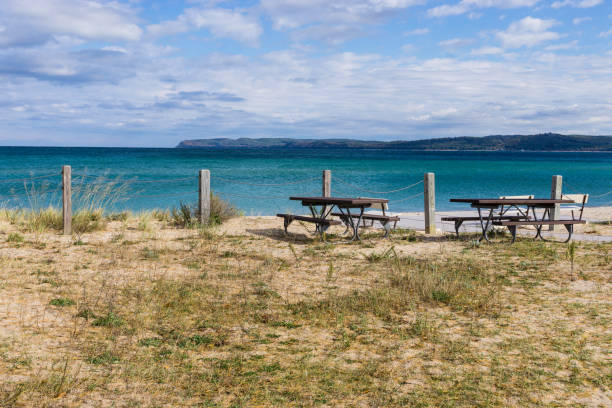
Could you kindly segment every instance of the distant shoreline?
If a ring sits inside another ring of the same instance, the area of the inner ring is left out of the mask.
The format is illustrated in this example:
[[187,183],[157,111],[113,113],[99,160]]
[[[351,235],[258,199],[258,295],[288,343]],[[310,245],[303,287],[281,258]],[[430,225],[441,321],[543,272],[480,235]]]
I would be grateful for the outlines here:
[[561,135],[563,134],[544,133],[535,135],[494,135],[482,137],[457,137],[426,139],[410,141],[370,141],[347,139],[303,139],[281,138],[245,138],[233,139],[225,138],[184,140],[178,144],[176,148],[187,149],[236,149],[240,150],[301,149],[360,149],[410,151],[471,151],[480,152],[487,151],[520,152],[612,152],[612,136]]
[[[346,147],[281,147],[277,146],[271,147],[216,147],[212,146],[208,147],[150,147],[142,146],[136,147],[132,146],[128,147],[114,146],[26,146],[0,145],[0,149],[4,148],[27,149],[106,149],[129,150],[168,150],[172,151],[179,150],[190,150],[195,151],[200,150],[204,151],[211,150],[254,151],[261,150],[323,150],[327,149],[350,150],[366,150],[379,151],[392,150],[387,148]],[[415,152],[489,152],[512,153],[605,153],[612,154],[612,150],[515,150],[469,149],[423,149],[397,148],[396,151]]]

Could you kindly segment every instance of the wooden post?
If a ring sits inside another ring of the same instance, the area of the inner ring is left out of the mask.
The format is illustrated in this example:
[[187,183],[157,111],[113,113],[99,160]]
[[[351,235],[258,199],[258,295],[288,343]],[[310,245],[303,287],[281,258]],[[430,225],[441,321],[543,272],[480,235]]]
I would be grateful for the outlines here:
[[424,204],[425,226],[425,234],[436,234],[435,211],[435,177],[434,173],[425,173],[424,178]]
[[322,177],[322,196],[325,197],[330,197],[331,195],[331,170],[323,170]]
[[64,235],[72,235],[72,214],[71,191],[71,166],[65,164],[62,168],[63,201],[63,231]]
[[[331,170],[323,170],[322,175],[322,196],[325,197],[330,197],[331,195]],[[327,210],[327,206],[323,206],[322,211],[321,209],[321,214],[325,214]]]
[[[562,199],[562,175],[552,175],[551,199]],[[560,205],[556,204],[551,210],[550,215],[550,220],[555,220],[559,219],[560,213]],[[548,230],[552,231],[559,228],[561,226],[550,225]]]
[[209,222],[210,214],[210,200],[211,196],[210,191],[210,170],[200,170],[199,175],[199,201],[198,199],[199,207],[200,221],[202,224],[206,224]]

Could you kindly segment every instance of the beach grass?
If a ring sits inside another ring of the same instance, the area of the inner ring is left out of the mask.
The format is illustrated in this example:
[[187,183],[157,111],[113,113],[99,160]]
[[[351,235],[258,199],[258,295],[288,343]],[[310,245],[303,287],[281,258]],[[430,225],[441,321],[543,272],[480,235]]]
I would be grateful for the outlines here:
[[395,231],[391,240],[383,240],[379,232],[364,234],[365,242],[345,245],[336,233],[324,240],[298,236],[283,237],[277,222],[233,218],[231,226],[253,223],[254,227],[239,228],[202,226],[180,229],[166,212],[104,216],[104,227],[81,232],[78,246],[71,237],[63,237],[53,228],[38,232],[9,216],[0,220],[0,347],[0,406],[236,406],[594,406],[611,398],[612,367],[610,363],[612,308],[609,295],[612,284],[612,244],[575,243],[570,260],[567,244],[535,242],[521,238],[512,246],[504,242],[484,246],[442,237],[432,239],[408,230]]

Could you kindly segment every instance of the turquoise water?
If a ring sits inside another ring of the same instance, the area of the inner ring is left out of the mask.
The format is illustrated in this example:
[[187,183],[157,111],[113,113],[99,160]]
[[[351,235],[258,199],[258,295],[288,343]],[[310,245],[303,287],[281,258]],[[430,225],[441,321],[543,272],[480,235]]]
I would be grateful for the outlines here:
[[[392,211],[419,211],[423,208],[422,184],[394,193],[381,193],[421,182],[424,172],[434,172],[436,176],[436,207],[441,210],[465,209],[465,205],[448,203],[450,197],[496,197],[502,195],[534,194],[539,197],[549,197],[552,174],[564,175],[564,193],[591,193],[590,205],[612,205],[612,194],[598,197],[612,190],[612,153],[454,152],[426,152],[334,149],[258,150],[219,150],[78,148],[0,147],[0,203],[10,207],[27,206],[33,198],[38,205],[59,201],[60,168],[65,163],[72,166],[73,184],[102,183],[118,179],[128,183],[114,209],[139,210],[153,208],[170,208],[182,202],[195,202],[197,198],[197,174],[199,169],[210,169],[212,189],[249,215],[267,215],[282,211],[298,211],[299,205],[288,200],[289,195],[321,195],[321,170],[332,169],[332,196],[373,196],[389,198]],[[283,185],[262,186],[253,184],[287,184]]]

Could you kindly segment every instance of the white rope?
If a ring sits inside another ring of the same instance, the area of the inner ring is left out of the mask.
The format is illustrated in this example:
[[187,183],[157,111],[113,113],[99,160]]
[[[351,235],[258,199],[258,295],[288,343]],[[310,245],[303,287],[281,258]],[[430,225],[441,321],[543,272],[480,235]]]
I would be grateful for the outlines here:
[[412,199],[413,199],[420,196],[424,194],[424,192],[421,192],[419,193],[409,197],[407,197],[403,199],[391,201],[389,201],[389,204],[397,203],[405,201]]
[[40,179],[47,178],[59,175],[59,173],[54,173],[52,174],[45,175],[39,176],[26,178],[12,179],[0,179],[0,183],[7,183],[24,182],[28,182],[28,181]]
[[315,177],[288,182],[282,183],[255,183],[236,180],[226,178],[214,175],[214,179],[218,179],[230,183],[241,184],[245,185],[258,186],[279,186],[294,185],[312,181],[319,180],[319,178]]
[[364,191],[369,193],[378,194],[388,194],[406,190],[414,187],[422,183],[423,183],[423,179],[411,185],[392,190],[386,191],[375,191],[366,189],[351,183],[345,181],[337,177],[334,177],[334,179],[342,184],[344,184],[353,188],[357,190]]

